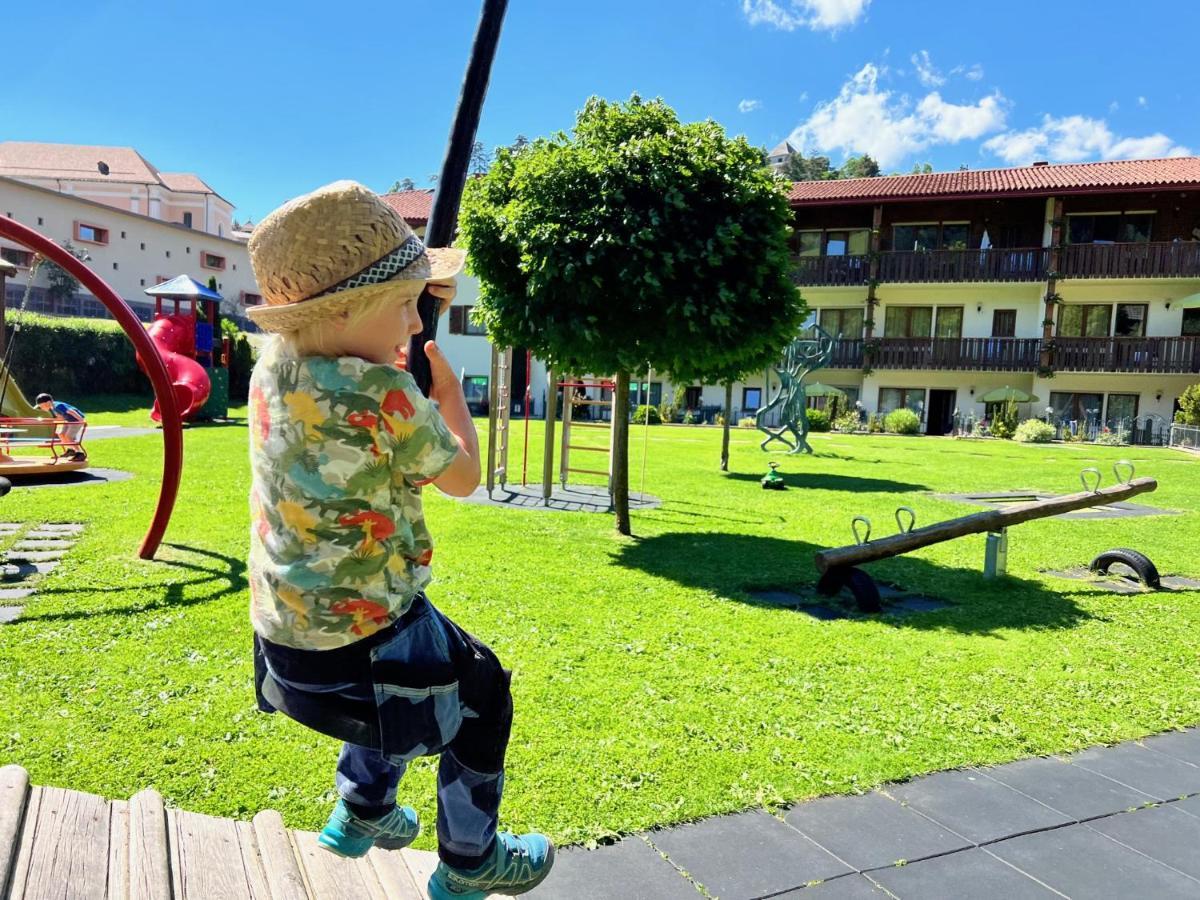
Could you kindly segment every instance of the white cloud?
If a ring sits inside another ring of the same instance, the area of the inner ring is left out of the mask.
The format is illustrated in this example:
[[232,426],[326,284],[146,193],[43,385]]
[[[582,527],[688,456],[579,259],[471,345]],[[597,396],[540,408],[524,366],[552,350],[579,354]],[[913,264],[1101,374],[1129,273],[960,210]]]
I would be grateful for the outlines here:
[[1177,144],[1162,132],[1142,137],[1117,137],[1104,120],[1077,115],[1056,118],[1046,114],[1040,126],[996,135],[983,144],[983,149],[1013,164],[1027,164],[1040,158],[1058,162],[1071,162],[1095,159],[1149,158],[1188,155],[1189,149]]
[[743,13],[751,25],[766,24],[781,30],[793,31],[799,28],[808,28],[812,30],[835,30],[856,24],[863,16],[871,0],[778,0],[742,0]]
[[927,87],[938,87],[944,84],[946,80],[934,66],[927,50],[922,50],[912,55],[911,61],[915,68],[921,84]]
[[1140,107],[1146,107],[1148,104],[1146,97],[1142,96],[1138,96],[1137,102]]
[[755,99],[743,99],[738,104],[738,111],[741,113],[748,113],[760,109],[762,106],[762,101]]
[[1108,107],[1109,114],[1114,113],[1119,110],[1119,102],[1116,100],[1112,100]]
[[792,132],[791,142],[809,152],[868,153],[886,168],[896,166],[913,153],[937,144],[950,144],[981,137],[1005,127],[1006,102],[998,92],[973,104],[956,104],[945,101],[938,92],[931,92],[913,105],[908,97],[881,88],[879,82],[887,70],[869,63],[842,86],[837,97],[825,103],[819,103],[810,117]]
[[961,75],[969,80],[974,81],[982,80],[984,73],[982,67],[978,62],[969,67],[963,64],[958,65],[949,71],[951,75]]

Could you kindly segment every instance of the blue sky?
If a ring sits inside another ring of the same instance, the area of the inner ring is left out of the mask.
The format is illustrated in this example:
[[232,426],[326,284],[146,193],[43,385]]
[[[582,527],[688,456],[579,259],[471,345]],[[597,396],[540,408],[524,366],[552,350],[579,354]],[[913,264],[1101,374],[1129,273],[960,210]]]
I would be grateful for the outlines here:
[[[610,0],[603,4],[553,0],[511,0],[479,136],[489,146],[569,127],[585,97],[663,96],[685,119],[713,118],[767,148],[786,138],[840,162],[847,153],[870,152],[891,172],[929,160],[937,169],[1015,165],[1038,159],[1062,161],[1200,153],[1194,38],[1200,31],[1200,3],[1171,3],[1168,23],[1150,5],[1069,0],[996,3],[884,0]],[[6,31],[0,139],[134,146],[163,171],[195,171],[255,221],[284,200],[338,178],[354,178],[380,191],[403,176],[422,184],[438,169],[479,9],[478,0],[443,0],[439,3],[213,2],[200,5],[93,1],[24,6],[18,28]]]

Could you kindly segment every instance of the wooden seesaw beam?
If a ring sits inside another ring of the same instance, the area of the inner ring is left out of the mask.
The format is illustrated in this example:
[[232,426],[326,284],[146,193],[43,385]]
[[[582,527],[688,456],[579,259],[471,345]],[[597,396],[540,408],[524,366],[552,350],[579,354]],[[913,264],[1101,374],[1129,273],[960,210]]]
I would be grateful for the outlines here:
[[948,520],[864,543],[819,551],[814,555],[818,571],[823,574],[836,567],[850,567],[892,557],[927,546],[975,533],[998,532],[1007,527],[1080,509],[1102,505],[1156,490],[1157,482],[1155,478],[1142,477],[1111,487],[1025,503],[1002,509],[991,510]]

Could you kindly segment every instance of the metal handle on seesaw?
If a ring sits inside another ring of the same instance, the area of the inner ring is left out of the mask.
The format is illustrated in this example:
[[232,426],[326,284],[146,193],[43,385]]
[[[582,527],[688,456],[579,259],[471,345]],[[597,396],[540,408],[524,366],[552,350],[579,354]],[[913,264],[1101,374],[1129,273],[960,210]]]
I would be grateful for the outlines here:
[[[1128,460],[1123,459],[1114,462],[1112,467],[1115,478],[1121,484],[1128,484],[1133,480],[1135,472],[1134,464]],[[1128,476],[1123,478],[1121,474],[1122,470],[1127,470]]]
[[[905,506],[901,506],[895,510],[895,517],[900,534],[909,533],[915,528],[916,520],[916,516],[915,512],[911,507]],[[906,528],[902,520],[901,513],[907,513],[909,517]]]
[[[1102,474],[1098,468],[1094,467],[1085,467],[1080,472],[1080,479],[1085,491],[1093,493],[1098,492],[1102,479]],[[1094,475],[1094,483],[1089,485],[1088,474]]]
[[[859,515],[854,517],[851,524],[853,534],[855,538],[856,544],[861,545],[869,542],[871,533],[871,522],[867,517]],[[858,525],[861,521],[865,526],[865,534],[860,537]]]

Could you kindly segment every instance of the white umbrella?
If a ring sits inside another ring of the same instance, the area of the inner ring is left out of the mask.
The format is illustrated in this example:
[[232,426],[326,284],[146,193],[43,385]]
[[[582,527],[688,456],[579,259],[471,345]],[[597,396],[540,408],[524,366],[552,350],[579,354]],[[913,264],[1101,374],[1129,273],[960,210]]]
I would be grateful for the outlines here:
[[1200,308],[1200,293],[1195,293],[1176,301],[1176,305],[1183,309],[1189,309]]

